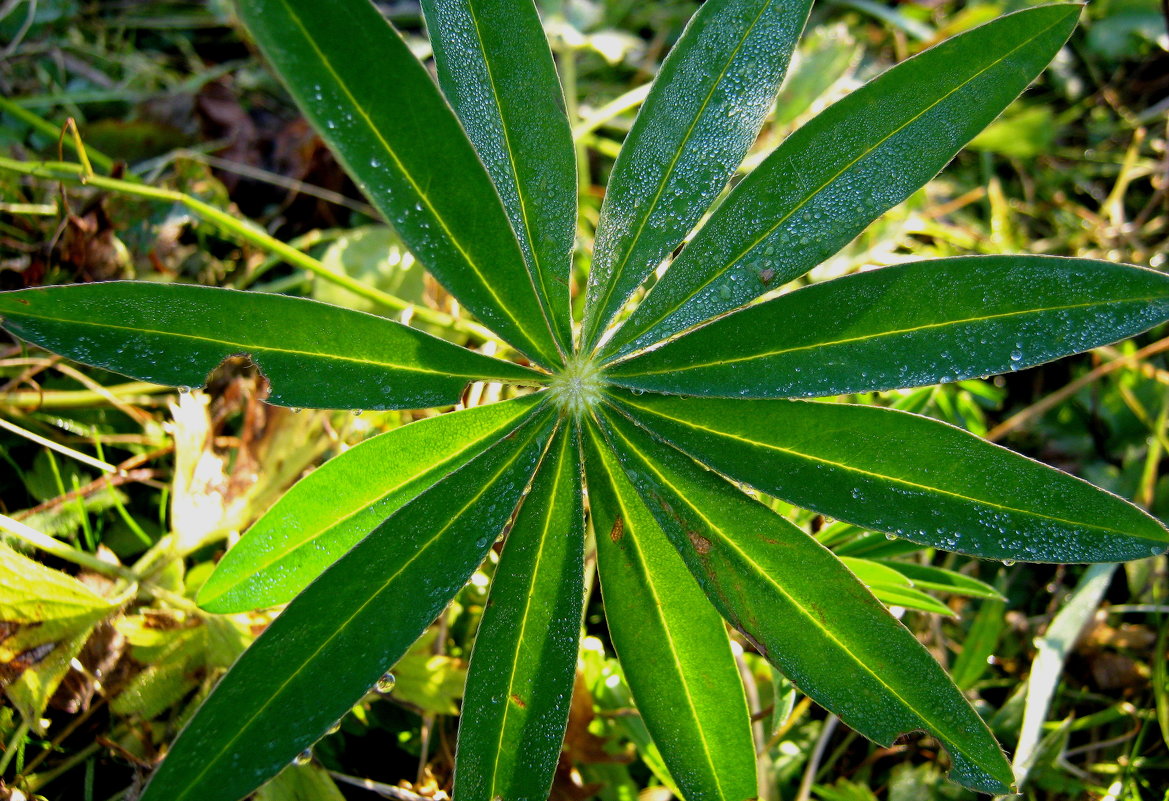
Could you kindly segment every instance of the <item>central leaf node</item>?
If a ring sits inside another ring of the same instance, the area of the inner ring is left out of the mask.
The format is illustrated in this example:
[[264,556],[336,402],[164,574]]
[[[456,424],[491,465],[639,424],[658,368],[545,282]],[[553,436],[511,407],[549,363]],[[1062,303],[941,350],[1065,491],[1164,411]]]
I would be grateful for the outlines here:
[[562,371],[553,376],[549,385],[549,392],[554,403],[563,415],[578,417],[591,410],[601,400],[601,392],[604,385],[601,370],[587,355],[578,353],[569,357]]

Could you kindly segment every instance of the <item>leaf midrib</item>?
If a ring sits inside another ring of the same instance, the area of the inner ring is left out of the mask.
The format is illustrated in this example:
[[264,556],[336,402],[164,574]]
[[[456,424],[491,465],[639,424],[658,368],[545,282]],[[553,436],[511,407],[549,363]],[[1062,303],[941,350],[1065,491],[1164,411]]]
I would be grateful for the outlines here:
[[[193,334],[82,320],[65,319],[60,316],[48,316],[18,311],[8,313],[7,318],[14,321],[24,318],[67,324],[71,326],[96,328],[102,330],[126,331],[150,336],[183,339],[229,348],[237,348],[245,354],[268,353],[317,358],[332,361],[339,361],[451,378],[484,378],[480,373],[443,371],[385,361],[379,361],[324,352],[318,352],[245,343],[224,339],[213,339]],[[440,343],[457,347],[443,340],[435,340]],[[479,356],[483,355],[467,351],[468,355]],[[392,325],[399,325],[390,320],[383,321]],[[498,379],[506,382],[518,379]],[[419,345],[426,345],[425,341],[419,341]],[[500,362],[512,367],[510,362]]]
[[[780,452],[816,464],[824,464],[841,470],[927,492],[950,497],[975,505],[1046,520],[1071,526],[1092,529],[1110,534],[1128,536],[1125,532],[1096,524],[1066,519],[1029,510],[1017,508],[964,495],[960,493],[862,469],[854,466],[776,445],[753,440],[734,434],[710,428],[645,407],[622,397],[617,403],[625,404],[642,411],[718,438],[730,439],[748,446]],[[1046,466],[1008,450],[1012,454],[1042,467]],[[702,458],[691,456],[701,462],[706,463]]]
[[[1106,308],[1119,305],[1145,303],[1164,300],[1162,296],[1124,298],[1017,310],[1013,311],[925,324],[899,329],[888,330],[877,333],[814,343],[701,363],[689,363],[685,365],[659,369],[624,373],[623,377],[659,375],[733,364],[764,359],[785,354],[877,340],[930,330],[1030,315],[1035,315],[1089,308]],[[644,354],[636,353],[621,362],[631,364],[635,358]],[[751,307],[745,312],[765,307],[760,305]],[[680,337],[669,344],[680,342],[684,339]],[[792,293],[789,297],[795,297],[796,293]],[[709,325],[717,325],[720,320]]]
[[[724,274],[732,266],[761,244],[789,219],[856,164],[866,158],[896,135],[950,97],[1018,51],[1044,35],[1061,23],[1061,19],[1033,35],[999,58],[991,62],[882,138],[843,167],[820,186],[808,194],[787,213],[735,257],[724,261],[721,268],[679,301],[675,302],[663,313],[648,323],[641,324],[641,332],[628,341],[626,345],[635,342],[664,320],[670,317],[687,303]],[[638,347],[643,349],[656,342],[648,342]],[[622,354],[618,353],[615,358],[620,358]]]

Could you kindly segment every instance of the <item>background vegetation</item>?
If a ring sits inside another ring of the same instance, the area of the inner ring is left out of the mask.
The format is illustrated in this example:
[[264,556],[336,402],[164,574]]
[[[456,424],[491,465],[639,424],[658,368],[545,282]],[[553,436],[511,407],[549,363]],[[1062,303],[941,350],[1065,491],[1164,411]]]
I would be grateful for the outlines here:
[[[248,364],[225,364],[205,392],[174,392],[74,365],[8,340],[0,341],[0,582],[0,798],[103,799],[130,796],[218,675],[271,617],[202,614],[190,600],[226,545],[302,473],[357,441],[414,419],[413,413],[296,412],[264,405],[262,380]],[[388,315],[408,315],[442,336],[492,349],[496,346],[417,266],[345,176],[234,26],[226,2],[0,2],[0,288],[130,277],[295,293]],[[1169,799],[1169,702],[1166,557],[1110,568],[1001,565],[920,550],[898,557],[905,544],[792,511],[792,517],[842,556],[896,558],[946,567],[994,586],[1003,598],[961,597],[905,586],[906,620],[985,713],[997,736],[1027,768],[1027,798]],[[937,179],[811,275],[811,281],[922,256],[1030,252],[1100,258],[1164,269],[1169,235],[1169,18],[1154,0],[1094,2],[1070,44],[1043,77]],[[1122,345],[1000,378],[857,398],[942,418],[1090,480],[1169,519],[1169,336],[1156,330]],[[258,795],[265,799],[442,798],[449,792],[459,697],[492,566],[491,559],[406,658],[324,741]],[[789,689],[748,647],[740,654],[769,798],[845,801],[975,797],[942,779],[935,743],[916,736],[879,750]],[[592,236],[604,180],[645,85],[695,6],[692,2],[543,2],[576,126],[584,239]],[[870,2],[820,3],[757,152],[764,152],[800,122],[874,73],[938,40],[1024,3]],[[555,799],[667,799],[670,782],[630,701],[598,610],[591,608]],[[79,161],[71,118],[90,162],[158,189],[85,177],[85,167],[28,175],[27,161]],[[416,5],[384,3],[385,11],[427,51]],[[474,384],[463,405],[486,402],[498,388]],[[278,252],[287,241],[309,256]],[[40,626],[9,625],[32,614]]]

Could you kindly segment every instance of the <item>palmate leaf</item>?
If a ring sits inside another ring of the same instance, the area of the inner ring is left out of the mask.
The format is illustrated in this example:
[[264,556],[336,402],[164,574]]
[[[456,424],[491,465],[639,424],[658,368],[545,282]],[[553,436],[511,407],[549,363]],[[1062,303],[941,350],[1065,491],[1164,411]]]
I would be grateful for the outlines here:
[[489,378],[530,384],[540,382],[540,374],[507,362],[479,355],[394,321],[309,300],[278,295],[196,286],[139,282],[112,282],[30,289],[0,294],[0,316],[6,328],[17,336],[75,360],[159,384],[202,387],[209,373],[229,356],[250,356],[272,384],[268,403],[292,407],[374,409],[422,408],[456,403],[469,381]]
[[458,120],[425,69],[373,4],[365,0],[323,3],[318,0],[238,0],[238,14],[313,125],[415,255],[469,311],[518,350],[547,366],[561,361],[554,337],[498,193]]
[[597,548],[598,569],[610,635],[635,702],[673,778],[687,801],[740,801],[757,795],[754,748],[745,696],[722,620],[710,605],[631,484],[598,431],[590,425],[586,436],[586,463]]
[[871,530],[887,532],[942,549],[997,559],[1042,562],[1122,561],[1163,553],[1169,543],[1169,533],[1158,521],[1131,504],[1091,484],[987,442],[963,430],[929,418],[873,406],[779,400],[752,402],[745,414],[741,402],[721,399],[679,398],[613,392],[615,403],[655,434],[732,479],[789,502]]
[[577,660],[584,591],[584,517],[579,450],[575,428],[562,426],[506,541],[477,633],[463,703],[467,713],[460,720],[453,795],[463,801],[491,801],[495,799],[542,799],[548,797],[565,732]]
[[721,191],[755,139],[777,93],[793,49],[808,16],[811,0],[710,0],[701,6],[662,66],[612,169],[598,225],[582,333],[584,350],[591,350],[601,332],[636,288],[682,240]]
[[896,66],[832,106],[787,138],[720,206],[604,350],[606,354],[623,354],[653,343],[744,304],[806,272],[843,247],[877,217],[925,184],[972,138],[989,123],[1039,74],[1072,32],[1081,6],[1064,4],[1039,7],[1009,14],[944,42]]
[[1012,780],[1011,769],[988,728],[928,652],[830,552],[805,533],[686,456],[652,438],[620,415],[604,414],[603,424],[627,475],[712,602],[728,620],[754,642],[759,651],[809,696],[838,715],[845,723],[875,741],[889,745],[900,733],[925,728],[946,746],[953,763],[952,779],[987,793],[1008,793]]
[[235,801],[275,774],[326,732],[414,642],[476,569],[514,511],[551,435],[555,420],[546,412],[413,500],[366,537],[301,593],[234,665],[181,733],[142,796],[142,801]]
[[607,369],[611,381],[632,388],[688,395],[759,398],[824,396],[941,383],[1025,368],[1137,334],[1169,318],[1169,276],[1150,270],[1102,261],[1035,256],[975,256],[906,263],[822,282],[726,316],[655,349]]
[[561,351],[567,355],[572,346],[569,300],[569,274],[576,231],[576,166],[571,131],[554,62],[536,9],[529,0],[424,0],[422,5],[432,43],[439,81],[501,197]]
[[518,425],[541,399],[535,394],[513,400],[445,414],[406,425],[368,440],[335,457],[297,483],[259,519],[217,565],[215,570],[199,590],[197,601],[204,610],[219,613],[240,612],[287,603],[328,566],[411,499],[473,459]]

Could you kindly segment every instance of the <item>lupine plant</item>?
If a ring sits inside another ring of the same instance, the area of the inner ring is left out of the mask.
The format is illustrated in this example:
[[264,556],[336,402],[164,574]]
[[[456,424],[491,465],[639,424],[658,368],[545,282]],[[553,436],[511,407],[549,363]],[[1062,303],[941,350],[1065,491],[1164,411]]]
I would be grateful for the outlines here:
[[398,322],[303,299],[202,287],[129,282],[29,289],[0,295],[4,326],[20,337],[80,361],[158,383],[197,387],[225,357],[246,354],[271,381],[270,403],[301,408],[400,409],[455,405],[469,381],[504,383],[508,400],[422,420],[362,443],[303,479],[228,552],[198,598],[213,613],[289,604],[199,707],[146,787],[143,801],[234,801],[273,776],[325,733],[404,654],[505,535],[472,657],[459,731],[454,790],[458,801],[546,798],[565,729],[578,648],[589,515],[609,631],[637,706],[679,790],[686,799],[749,799],[758,793],[749,715],[726,623],[805,693],[862,734],[884,744],[914,729],[930,732],[948,751],[954,781],[989,794],[1011,789],[1011,768],[988,728],[928,652],[836,555],[773,510],[773,498],[916,544],[993,559],[1044,562],[1122,561],[1164,553],[1169,537],[1160,523],[1117,496],[940,422],[887,408],[811,399],[947,382],[1024,368],[1134,335],[1169,319],[1169,278],[1151,270],[1100,261],[1021,255],[914,261],[781,292],[929,180],[1035,78],[1071,34],[1081,7],[1049,4],[1006,15],[909,58],[818,114],[722,196],[767,117],[811,0],[707,0],[665,60],[613,167],[599,219],[579,326],[570,317],[577,188],[575,150],[553,59],[531,0],[423,0],[439,85],[369,0],[239,0],[238,15],[306,115],[420,261],[484,325],[513,348],[510,361],[465,349]]

